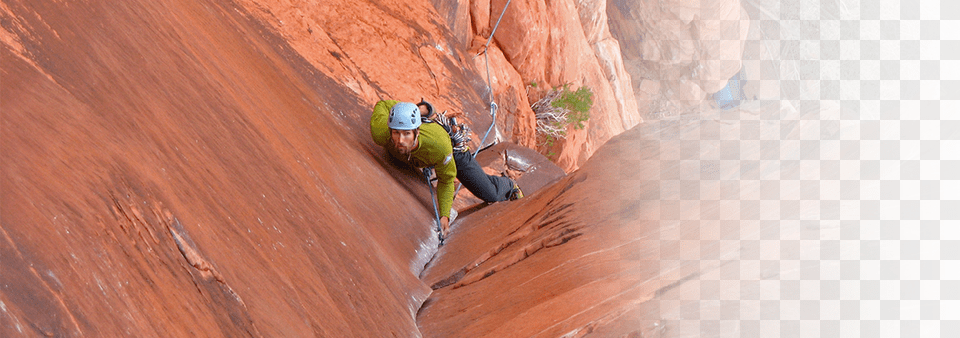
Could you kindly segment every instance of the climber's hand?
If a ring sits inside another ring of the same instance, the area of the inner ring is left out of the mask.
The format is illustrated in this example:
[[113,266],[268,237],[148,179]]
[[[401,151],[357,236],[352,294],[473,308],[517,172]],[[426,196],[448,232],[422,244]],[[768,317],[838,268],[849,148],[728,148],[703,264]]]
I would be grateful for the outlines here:
[[449,233],[449,218],[447,217],[441,217],[440,219],[441,233],[442,238],[446,239]]

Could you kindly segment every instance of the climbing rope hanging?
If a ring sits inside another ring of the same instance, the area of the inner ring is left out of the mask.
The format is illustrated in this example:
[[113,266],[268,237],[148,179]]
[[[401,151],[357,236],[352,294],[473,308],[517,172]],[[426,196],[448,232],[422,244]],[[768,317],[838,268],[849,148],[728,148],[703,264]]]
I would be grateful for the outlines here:
[[435,219],[438,235],[439,245],[443,245],[444,241],[443,232],[441,223],[439,213],[438,205],[436,197],[438,197],[434,193],[433,187],[431,181],[431,171],[434,169],[431,167],[426,167],[428,168],[423,168],[422,172],[423,172],[426,182],[431,193],[431,199],[433,203],[433,208],[435,215]]
[[[496,112],[498,107],[493,96],[488,54],[487,50],[511,0],[507,0],[483,49],[486,68],[487,93],[490,101],[490,112],[492,120],[490,126],[480,141],[480,145],[473,154],[475,157],[483,148],[487,138],[496,124]],[[433,192],[433,186],[431,182],[430,168],[424,168],[423,172],[427,183],[431,193],[431,198],[434,204],[434,209],[439,240],[441,246],[444,242],[439,213],[437,206],[437,202]],[[458,184],[453,195],[457,194],[462,186],[462,184]]]
[[[498,107],[493,96],[489,64],[490,64],[487,50],[489,46],[511,0],[508,0],[505,4],[492,31],[485,44],[482,52],[484,55],[486,72],[487,92],[490,102],[491,123],[480,142],[479,147],[474,151],[473,156],[477,155],[479,151],[485,148],[484,145],[489,134],[496,125],[496,113]],[[463,184],[458,184],[455,190],[455,195],[458,193]]]
[[502,19],[511,0],[508,0],[505,4],[491,33],[483,49],[483,53],[485,59],[487,83],[487,92],[490,102],[490,113],[492,117],[492,121],[490,126],[482,139],[478,148],[474,153],[475,157],[483,147],[490,132],[494,127],[496,123],[496,113],[498,108],[493,95],[489,64],[490,64],[487,50]]

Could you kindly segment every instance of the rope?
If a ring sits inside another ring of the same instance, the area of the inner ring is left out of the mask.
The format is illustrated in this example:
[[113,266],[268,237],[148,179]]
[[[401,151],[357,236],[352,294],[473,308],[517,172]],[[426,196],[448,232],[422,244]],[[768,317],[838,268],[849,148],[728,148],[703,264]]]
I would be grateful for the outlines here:
[[[483,48],[483,52],[485,60],[485,65],[487,77],[486,79],[487,85],[487,93],[490,100],[490,112],[492,119],[490,126],[485,133],[483,138],[481,139],[480,144],[473,154],[474,158],[482,149],[485,149],[484,144],[486,140],[496,123],[496,113],[498,107],[493,97],[491,80],[488,53],[486,52],[499,25],[511,0],[507,0],[489,37]],[[455,190],[454,195],[457,195],[462,186],[462,183],[458,183]]]
[[[490,100],[490,112],[492,117],[492,121],[490,126],[483,137],[477,150],[473,153],[473,157],[477,155],[481,149],[484,149],[483,145],[496,123],[496,112],[498,107],[493,97],[488,55],[486,51],[500,23],[511,0],[508,0],[505,5],[484,47],[484,55],[486,67],[487,79],[487,93]],[[444,241],[437,203],[430,177],[430,172],[431,168],[424,168],[423,171],[428,188],[430,189],[433,206],[440,244],[442,246]],[[463,184],[458,182],[453,196],[456,196]]]
[[441,245],[442,245],[444,240],[443,235],[436,197],[434,193],[433,185],[431,183],[431,166],[423,169],[424,176],[429,189],[431,193],[431,199],[433,203],[433,209],[435,213],[435,219],[438,233],[438,237]]
[[487,79],[487,91],[490,101],[490,112],[492,117],[492,121],[490,126],[486,132],[480,143],[480,145],[474,154],[474,157],[482,148],[490,132],[496,124],[496,112],[498,107],[493,97],[489,63],[490,64],[487,50],[502,19],[511,0],[508,0],[505,4],[497,21],[484,47],[483,53],[485,60]]

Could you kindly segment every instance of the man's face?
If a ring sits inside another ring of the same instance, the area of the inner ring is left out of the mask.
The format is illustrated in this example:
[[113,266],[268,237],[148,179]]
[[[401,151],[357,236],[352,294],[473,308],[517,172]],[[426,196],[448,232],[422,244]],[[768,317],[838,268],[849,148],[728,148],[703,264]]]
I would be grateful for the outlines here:
[[391,138],[394,145],[396,146],[399,153],[406,155],[410,153],[415,149],[417,144],[416,140],[417,134],[416,130],[401,130],[391,129]]

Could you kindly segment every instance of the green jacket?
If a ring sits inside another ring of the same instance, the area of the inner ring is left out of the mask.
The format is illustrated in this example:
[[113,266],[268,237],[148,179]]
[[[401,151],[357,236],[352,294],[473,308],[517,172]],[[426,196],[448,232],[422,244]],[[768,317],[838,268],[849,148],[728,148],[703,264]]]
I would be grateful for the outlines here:
[[424,123],[419,128],[418,146],[409,156],[401,155],[393,144],[388,125],[389,110],[400,101],[390,100],[380,100],[374,107],[370,122],[371,135],[375,143],[384,147],[394,157],[418,168],[434,167],[438,178],[437,191],[437,200],[441,217],[449,217],[454,195],[454,181],[457,171],[455,162],[453,158],[451,141],[445,129],[436,123]]

